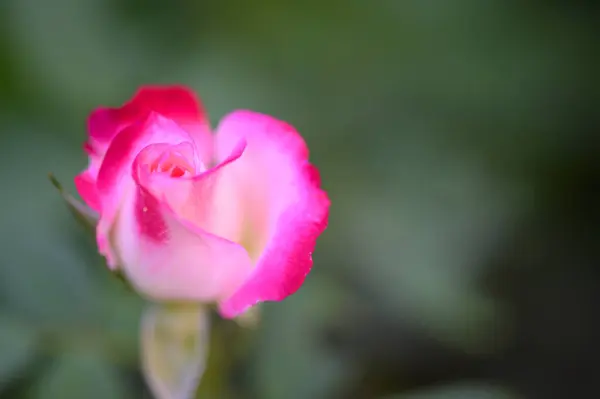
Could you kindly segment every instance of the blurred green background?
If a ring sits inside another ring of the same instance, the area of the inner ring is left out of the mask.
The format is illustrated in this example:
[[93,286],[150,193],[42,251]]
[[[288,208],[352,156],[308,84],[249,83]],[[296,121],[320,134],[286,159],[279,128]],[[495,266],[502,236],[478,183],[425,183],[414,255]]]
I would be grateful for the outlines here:
[[264,305],[260,328],[250,331],[216,317],[209,364],[197,397],[275,399],[342,398],[542,398],[595,397],[600,389],[600,322],[600,171],[599,8],[595,1],[379,0],[230,1],[92,0],[0,0],[0,261],[0,398],[151,398],[139,373],[138,324],[143,303],[107,273],[93,241],[73,219],[46,177],[51,171],[73,192],[72,177],[88,163],[81,149],[88,112],[101,105],[119,106],[143,84],[178,83],[189,85],[201,95],[214,123],[234,108],[250,108],[293,123],[304,136],[332,201],[330,226],[317,245],[314,270],[298,293],[283,302]]

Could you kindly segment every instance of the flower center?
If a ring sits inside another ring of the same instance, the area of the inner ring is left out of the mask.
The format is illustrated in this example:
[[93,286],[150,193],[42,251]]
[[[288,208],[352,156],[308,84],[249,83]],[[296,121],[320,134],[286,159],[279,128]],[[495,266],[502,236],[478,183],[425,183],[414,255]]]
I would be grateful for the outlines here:
[[176,178],[194,175],[194,168],[182,154],[176,151],[171,150],[167,150],[159,157],[154,160],[150,165],[150,173],[158,173],[165,174],[171,177]]

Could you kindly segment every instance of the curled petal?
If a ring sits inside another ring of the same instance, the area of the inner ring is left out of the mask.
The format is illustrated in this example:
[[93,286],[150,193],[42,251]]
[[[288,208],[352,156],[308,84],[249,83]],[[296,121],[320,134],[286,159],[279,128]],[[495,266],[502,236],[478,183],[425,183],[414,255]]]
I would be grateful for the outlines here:
[[[189,178],[173,178],[164,175],[148,173],[146,168],[138,166],[139,181],[155,196],[164,198],[169,207],[181,218],[198,227],[215,235],[234,242],[239,241],[243,218],[241,211],[241,205],[245,200],[238,197],[234,191],[235,187],[231,186],[227,170],[231,164],[240,158],[244,152],[246,146],[245,139],[236,144],[228,156],[213,168]],[[142,153],[139,157],[140,161],[146,155]]]
[[226,117],[217,128],[217,155],[222,160],[240,140],[246,140],[247,146],[242,156],[223,170],[223,192],[233,191],[240,202],[230,205],[242,209],[244,229],[250,233],[242,234],[241,240],[255,262],[255,267],[248,278],[231,297],[220,303],[220,312],[226,317],[234,317],[259,301],[280,300],[295,292],[302,284],[312,265],[312,254],[318,237],[327,226],[329,203],[327,195],[319,187],[318,171],[308,163],[308,151],[302,138],[291,126],[268,116],[248,111],[237,111]]
[[96,188],[102,211],[100,220],[97,229],[97,240],[100,253],[106,256],[109,267],[114,268],[117,264],[117,260],[110,246],[109,233],[117,214],[118,207],[126,202],[125,195],[134,185],[131,173],[131,169],[135,158],[144,148],[152,143],[178,144],[187,142],[191,139],[188,134],[171,121],[157,114],[151,113],[145,120],[134,124],[121,131],[113,140],[105,156],[99,171],[96,183]]
[[237,286],[246,278],[252,267],[251,261],[243,247],[235,243],[209,233],[179,217],[163,199],[156,197],[141,184],[137,183],[124,202],[117,219],[114,237],[115,247],[126,273],[139,291],[156,300],[211,301],[220,300],[230,295]]

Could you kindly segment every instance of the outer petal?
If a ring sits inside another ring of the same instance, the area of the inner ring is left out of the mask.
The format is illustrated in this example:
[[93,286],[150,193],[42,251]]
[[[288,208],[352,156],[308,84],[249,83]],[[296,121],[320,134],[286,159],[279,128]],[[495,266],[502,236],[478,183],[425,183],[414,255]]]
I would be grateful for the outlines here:
[[94,173],[91,165],[87,170],[81,173],[75,177],[74,182],[77,190],[84,201],[88,206],[94,210],[99,213],[101,212],[101,202],[96,188],[96,184],[97,172]]
[[[176,215],[166,202],[152,194],[141,182],[152,184],[153,176],[143,176],[127,195],[128,199],[120,210],[114,233],[114,242],[125,272],[137,289],[154,299],[208,301],[220,300],[229,295],[238,287],[252,269],[252,263],[243,247],[225,239],[210,234]],[[136,166],[133,173],[141,170]]]
[[217,152],[220,159],[230,153],[232,147],[242,139],[246,139],[247,147],[243,155],[224,170],[226,177],[221,183],[224,187],[221,192],[227,193],[227,186],[244,203],[236,205],[243,207],[244,221],[252,233],[252,237],[242,236],[242,241],[251,240],[252,244],[244,244],[256,261],[256,265],[249,277],[232,296],[220,304],[220,312],[226,317],[233,317],[260,301],[280,300],[295,292],[302,284],[312,265],[312,254],[317,238],[327,226],[329,203],[328,197],[321,189],[317,170],[308,163],[308,151],[303,140],[291,126],[268,116],[247,111],[237,111],[226,117],[217,128]]
[[199,156],[206,162],[211,158],[212,140],[208,119],[201,103],[192,91],[182,86],[147,86],[139,90],[129,102],[119,108],[100,108],[93,111],[88,120],[88,127],[90,135],[89,144],[96,155],[102,157],[113,139],[122,129],[136,122],[146,119],[149,113],[154,112],[174,121],[191,135],[198,149],[202,151]]
[[114,138],[105,156],[99,171],[96,183],[96,189],[102,210],[100,220],[97,227],[97,240],[100,253],[106,256],[109,267],[114,268],[117,263],[113,252],[110,247],[108,237],[119,207],[126,204],[126,194],[135,185],[130,172],[135,158],[143,148],[152,143],[178,144],[191,141],[189,135],[172,122],[157,114],[151,113],[146,120],[133,124],[122,131]]

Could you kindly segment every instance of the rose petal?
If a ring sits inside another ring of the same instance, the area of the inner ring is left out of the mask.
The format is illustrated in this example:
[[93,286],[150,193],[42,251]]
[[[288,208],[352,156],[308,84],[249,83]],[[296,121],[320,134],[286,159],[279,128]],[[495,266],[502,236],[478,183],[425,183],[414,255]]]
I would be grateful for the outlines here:
[[106,256],[108,265],[112,268],[116,267],[117,262],[114,254],[110,247],[108,236],[120,204],[125,202],[124,195],[134,184],[132,177],[132,167],[135,157],[141,152],[143,148],[152,143],[178,144],[191,141],[189,135],[173,122],[155,113],[150,113],[144,121],[138,122],[122,130],[113,140],[105,156],[99,171],[96,183],[96,187],[102,210],[101,217],[97,229],[97,240],[100,253]]
[[193,92],[185,87],[177,86],[147,86],[139,90],[129,102],[118,108],[100,108],[93,111],[88,119],[89,139],[84,145],[84,149],[90,158],[90,163],[87,169],[75,178],[75,184],[83,200],[93,209],[100,211],[101,202],[95,185],[103,159],[113,139],[124,129],[135,123],[143,123],[148,117],[150,113],[156,113],[173,121],[189,133],[201,160],[207,164],[212,154],[212,139],[208,119],[201,103]]
[[164,300],[215,301],[230,295],[241,283],[252,269],[252,263],[243,247],[230,241],[209,233],[180,218],[165,201],[155,196],[141,184],[136,184],[127,196],[117,218],[114,238],[115,248],[120,257],[119,262],[136,288],[153,299]]
[[175,122],[188,132],[194,141],[203,161],[207,163],[211,156],[212,142],[209,122],[201,102],[191,90],[180,86],[146,86],[138,91],[131,100],[121,107],[117,108],[100,108],[93,111],[88,120],[88,127],[90,135],[90,145],[98,156],[102,156],[107,150],[111,142],[120,131],[131,124],[146,119],[149,113],[153,112],[161,115]]
[[[236,195],[234,186],[228,184],[229,175],[223,171],[229,168],[229,164],[237,160],[243,153],[246,146],[245,139],[236,144],[229,156],[213,168],[190,178],[173,178],[159,174],[150,174],[142,167],[138,166],[140,183],[145,187],[155,196],[159,198],[164,198],[166,202],[179,217],[204,230],[233,242],[238,242],[242,222],[241,205],[244,199]],[[140,153],[139,160],[145,158],[146,154]]]
[[[217,130],[217,152],[219,159],[223,159],[240,140],[246,140],[247,146],[242,156],[222,170],[225,177],[220,183],[229,188],[242,203],[231,203],[231,207],[243,207],[244,222],[250,234],[241,238],[251,255],[256,261],[256,265],[248,279],[232,296],[220,304],[220,311],[224,317],[234,317],[259,301],[280,300],[295,292],[302,284],[312,265],[312,254],[317,238],[327,226],[329,203],[326,193],[319,188],[318,171],[308,163],[308,151],[302,138],[292,127],[285,123],[268,116],[248,111],[237,111],[224,118]],[[229,192],[225,187],[223,193]]]
[[101,202],[96,187],[96,177],[90,169],[89,169],[76,176],[74,180],[75,186],[80,195],[86,204],[92,209],[97,212],[101,212]]

